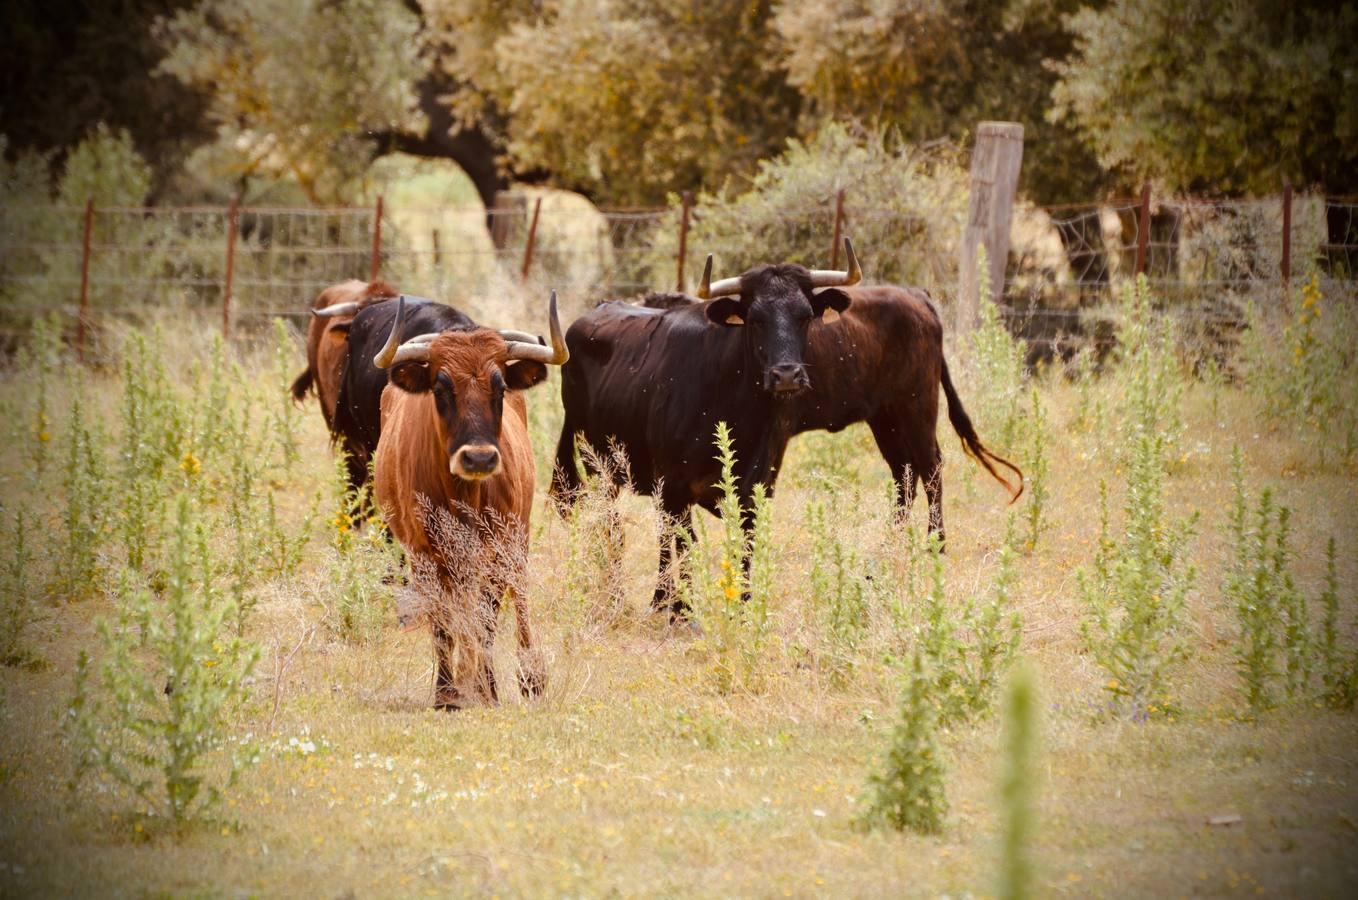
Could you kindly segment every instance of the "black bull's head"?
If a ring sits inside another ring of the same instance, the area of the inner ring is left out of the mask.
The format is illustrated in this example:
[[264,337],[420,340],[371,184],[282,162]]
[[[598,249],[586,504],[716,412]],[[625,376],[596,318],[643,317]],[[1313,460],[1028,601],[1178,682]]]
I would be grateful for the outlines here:
[[847,271],[827,270],[810,270],[798,265],[762,266],[737,277],[711,281],[712,255],[708,256],[697,296],[703,299],[715,298],[707,307],[708,319],[721,326],[742,328],[747,353],[760,373],[762,388],[777,397],[793,397],[812,387],[804,358],[808,329],[812,319],[835,317],[848,307],[851,298],[837,287],[855,284],[861,279],[861,268],[848,238],[844,241],[849,267]]

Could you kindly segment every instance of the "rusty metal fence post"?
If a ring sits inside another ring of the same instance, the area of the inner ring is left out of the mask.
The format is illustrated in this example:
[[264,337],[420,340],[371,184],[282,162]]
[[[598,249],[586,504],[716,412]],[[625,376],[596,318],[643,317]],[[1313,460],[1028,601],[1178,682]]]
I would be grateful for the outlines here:
[[839,269],[839,258],[844,212],[845,189],[841,188],[836,195],[836,203],[833,230],[831,260],[830,269]]
[[370,281],[377,281],[380,270],[382,239],[382,224],[384,205],[384,197],[379,195],[375,204],[370,269]]
[[1137,245],[1134,270],[1134,274],[1139,276],[1146,271],[1150,225],[1150,211],[1151,183],[1146,181],[1143,185],[1139,207]]
[[1280,267],[1284,290],[1290,288],[1291,268],[1291,254],[1292,210],[1293,188],[1291,182],[1284,182],[1282,205],[1282,247]]
[[83,228],[81,272],[77,328],[77,352],[78,360],[83,363],[85,359],[86,336],[88,312],[88,292],[92,229],[94,213],[94,201],[91,197],[87,202],[84,213]]
[[238,228],[240,196],[233,197],[229,206],[227,217],[226,253],[223,292],[222,327],[223,340],[228,340],[230,335],[231,307],[234,273],[235,250]]
[[521,278],[526,280],[531,266],[541,205],[541,196],[535,199],[533,212],[527,235],[521,273]]
[[677,261],[677,270],[676,291],[681,293],[685,292],[685,265],[687,250],[687,244],[693,200],[692,192],[686,191],[681,194],[682,203]]

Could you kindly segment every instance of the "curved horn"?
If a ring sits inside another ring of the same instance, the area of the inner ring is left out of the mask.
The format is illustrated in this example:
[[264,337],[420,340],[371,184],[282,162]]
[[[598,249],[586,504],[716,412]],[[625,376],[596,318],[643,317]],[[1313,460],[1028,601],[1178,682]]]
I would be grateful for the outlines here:
[[738,294],[741,288],[741,278],[737,276],[712,282],[711,277],[713,257],[709,254],[706,261],[702,279],[696,295],[701,299],[709,299],[722,296]]
[[858,283],[862,277],[861,267],[853,249],[850,239],[845,236],[844,243],[848,265],[848,271],[828,270],[812,270],[810,274],[813,287],[848,286]]
[[531,343],[514,340],[507,341],[507,360],[529,360],[557,366],[563,365],[569,358],[569,353],[565,343],[557,312],[557,295],[554,289],[549,297],[549,315],[550,347],[543,346],[535,342]]
[[543,345],[543,341],[539,335],[508,329],[500,329],[498,332],[507,342],[512,341]]
[[386,341],[383,346],[373,359],[374,366],[383,369],[389,368],[394,362],[400,343],[400,338],[405,319],[405,294],[398,296],[396,315],[391,330]]
[[345,315],[352,315],[358,312],[360,305],[358,301],[352,301],[334,304],[323,308],[312,308],[311,313],[313,317],[322,318],[327,318]]

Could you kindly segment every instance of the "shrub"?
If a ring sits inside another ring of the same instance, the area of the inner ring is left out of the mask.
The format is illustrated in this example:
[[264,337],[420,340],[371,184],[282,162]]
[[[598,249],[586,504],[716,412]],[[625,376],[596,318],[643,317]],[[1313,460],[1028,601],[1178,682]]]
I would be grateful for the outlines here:
[[834,524],[840,520],[837,509],[831,509],[828,522],[825,501],[813,499],[806,506],[806,527],[810,537],[811,566],[808,578],[811,599],[828,642],[826,665],[832,682],[841,687],[849,683],[857,661],[857,652],[868,625],[869,603],[866,564],[852,547],[846,545]]
[[[703,255],[717,253],[717,277],[736,274],[758,264],[793,262],[816,268],[829,267],[836,193],[846,190],[844,233],[851,236],[872,281],[932,286],[951,285],[955,277],[952,263],[967,204],[967,177],[956,148],[949,145],[928,150],[906,144],[890,132],[829,123],[807,142],[791,139],[781,156],[761,162],[754,178],[739,191],[728,184],[716,192],[698,195],[696,216],[689,237],[689,272],[701,272]],[[675,229],[670,225],[654,232],[650,252],[655,284],[669,281],[677,250]]]
[[1104,686],[1114,699],[1114,707],[1139,717],[1173,712],[1172,670],[1188,656],[1186,598],[1195,580],[1195,570],[1182,559],[1197,516],[1182,524],[1167,521],[1163,508],[1163,469],[1160,443],[1154,435],[1142,434],[1137,437],[1128,471],[1122,540],[1116,542],[1110,534],[1106,482],[1100,485],[1100,527],[1093,567],[1076,573],[1087,614],[1080,628],[1087,649],[1110,677]]
[[291,476],[294,465],[301,459],[299,433],[301,409],[293,400],[291,393],[292,369],[297,352],[296,346],[288,326],[282,317],[273,320],[274,342],[274,400],[270,416],[272,431],[278,447],[285,474]]
[[66,431],[67,455],[63,479],[64,503],[55,587],[59,594],[70,600],[85,599],[95,592],[99,575],[99,554],[105,538],[108,491],[104,465],[104,433],[99,420],[93,416],[86,416],[82,399],[85,389],[83,376],[77,380]]
[[1050,469],[1047,447],[1050,436],[1048,418],[1038,391],[1035,387],[1031,393],[1031,412],[1028,424],[1028,451],[1024,471],[1028,497],[1026,511],[1028,530],[1025,546],[1028,551],[1034,551],[1042,534],[1049,526],[1046,516],[1046,508],[1050,493],[1049,479]]
[[344,640],[362,644],[379,634],[391,603],[391,592],[382,582],[392,573],[398,549],[385,538],[385,530],[377,513],[373,512],[367,520],[366,537],[360,538],[357,526],[365,524],[360,517],[364,511],[373,508],[370,497],[371,477],[360,490],[350,485],[346,453],[337,451],[331,478],[332,510],[332,545],[336,558],[329,568],[333,605],[327,608],[327,621],[332,631]]
[[24,508],[20,507],[13,511],[14,528],[5,543],[7,549],[3,567],[0,571],[0,664],[10,666],[23,664],[34,659],[23,645],[23,632],[36,619],[29,581],[30,566],[33,560],[32,551],[27,542],[27,522]]
[[626,601],[622,567],[623,547],[622,524],[618,508],[616,484],[630,482],[625,452],[618,447],[606,454],[598,453],[582,439],[578,446],[585,472],[581,485],[573,497],[565,519],[567,528],[566,557],[562,582],[568,604],[578,616],[580,626],[609,627],[625,613]]
[[1332,536],[1327,543],[1327,564],[1325,584],[1320,597],[1320,603],[1324,611],[1319,649],[1322,684],[1322,700],[1331,708],[1348,710],[1353,708],[1358,697],[1358,650],[1346,655],[1338,647],[1339,609],[1339,599],[1335,541]]
[[1185,431],[1179,406],[1184,390],[1184,383],[1174,351],[1173,327],[1171,318],[1155,309],[1148,282],[1142,274],[1135,281],[1124,284],[1119,294],[1119,310],[1122,321],[1118,339],[1124,353],[1118,365],[1126,380],[1121,412],[1123,445],[1128,460],[1133,459],[1142,443],[1164,464],[1170,463]]
[[1004,900],[1022,900],[1034,894],[1032,865],[1029,848],[1034,825],[1035,805],[1034,800],[1036,773],[1035,761],[1037,738],[1037,704],[1031,671],[1025,666],[1018,666],[1011,680],[1005,706],[1005,767],[1001,784],[1001,860],[998,896]]
[[236,614],[232,603],[218,591],[206,524],[188,493],[178,496],[166,586],[160,597],[135,582],[135,575],[125,573],[117,592],[118,618],[99,622],[103,655],[97,665],[82,651],[76,674],[76,688],[65,726],[78,752],[75,784],[96,771],[129,788],[144,805],[146,814],[163,816],[177,826],[206,812],[236,780],[250,756],[239,751],[227,762],[224,777],[210,760],[227,746],[229,717],[246,697],[245,681],[257,660],[257,649],[226,633],[226,623]]
[[[717,689],[725,694],[739,688],[750,690],[760,687],[762,655],[769,628],[767,595],[755,593],[754,588],[771,588],[770,504],[762,487],[756,488],[749,514],[751,525],[748,536],[743,526],[744,511],[734,473],[736,460],[728,426],[721,421],[715,432],[715,446],[723,474],[718,482],[720,530],[714,545],[709,544],[700,530],[693,549],[700,564],[693,566],[690,578],[680,581],[680,596],[697,615],[705,630],[704,645],[709,648]],[[713,577],[708,566],[702,563],[715,556],[718,573]],[[751,572],[756,573],[756,583],[752,583]]]
[[934,834],[942,830],[947,810],[944,781],[945,772],[936,739],[934,679],[927,671],[923,654],[917,650],[914,654],[903,684],[899,715],[880,771],[869,776],[867,806],[860,820],[865,827],[888,826],[898,831],[907,829],[921,833]]
[[988,264],[984,247],[979,247],[976,264],[980,306],[980,323],[970,334],[971,353],[968,367],[971,373],[970,390],[977,403],[977,419],[986,430],[995,433],[998,447],[1017,447],[1023,424],[1022,398],[1025,376],[1025,344],[1011,335],[1002,320],[998,308],[991,295]]

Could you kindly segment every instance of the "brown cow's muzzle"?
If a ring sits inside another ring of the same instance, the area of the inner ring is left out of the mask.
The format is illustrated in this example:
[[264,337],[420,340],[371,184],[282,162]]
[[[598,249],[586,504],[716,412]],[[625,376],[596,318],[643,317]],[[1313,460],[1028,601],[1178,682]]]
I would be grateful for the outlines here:
[[490,445],[466,445],[458,449],[453,455],[450,461],[450,470],[453,475],[468,481],[478,481],[495,475],[500,469],[501,457],[497,448]]

